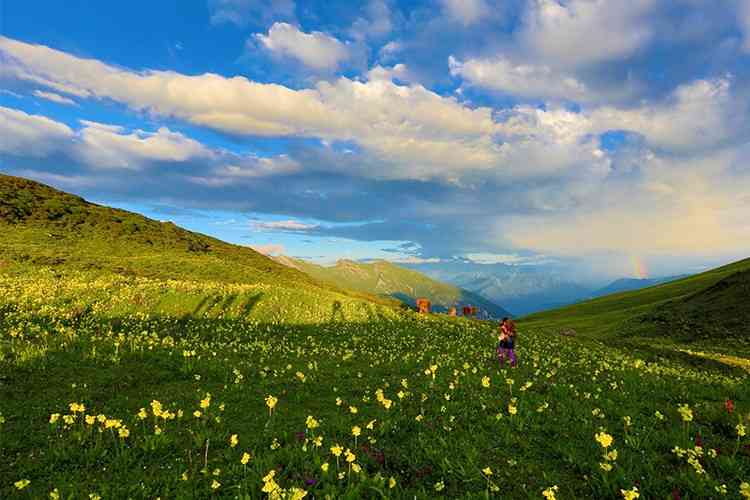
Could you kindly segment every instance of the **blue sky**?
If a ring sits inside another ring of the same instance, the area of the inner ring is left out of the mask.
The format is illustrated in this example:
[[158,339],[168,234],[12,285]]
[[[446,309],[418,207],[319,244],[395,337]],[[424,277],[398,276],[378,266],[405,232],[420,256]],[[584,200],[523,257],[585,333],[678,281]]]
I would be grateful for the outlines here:
[[433,0],[295,1],[225,0],[115,3],[0,1],[0,172],[33,178],[95,200],[177,223],[237,243],[325,262],[341,258],[385,258],[410,261],[481,257],[507,263],[563,263],[575,272],[605,276],[633,275],[633,260],[642,260],[653,275],[687,272],[750,255],[750,85],[750,3],[745,0],[710,1],[604,0]]

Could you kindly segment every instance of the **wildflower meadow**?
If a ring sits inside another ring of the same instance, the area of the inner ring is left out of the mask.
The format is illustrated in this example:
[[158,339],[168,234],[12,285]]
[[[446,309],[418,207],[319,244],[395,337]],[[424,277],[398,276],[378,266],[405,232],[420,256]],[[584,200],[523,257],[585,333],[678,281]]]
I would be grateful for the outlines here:
[[152,498],[544,498],[548,499],[611,498],[750,498],[750,386],[742,371],[684,365],[677,361],[648,359],[589,340],[563,337],[539,327],[519,329],[519,367],[500,369],[494,354],[496,323],[414,313],[343,298],[338,306],[342,320],[305,298],[304,289],[41,272],[0,278],[0,498],[69,499]]

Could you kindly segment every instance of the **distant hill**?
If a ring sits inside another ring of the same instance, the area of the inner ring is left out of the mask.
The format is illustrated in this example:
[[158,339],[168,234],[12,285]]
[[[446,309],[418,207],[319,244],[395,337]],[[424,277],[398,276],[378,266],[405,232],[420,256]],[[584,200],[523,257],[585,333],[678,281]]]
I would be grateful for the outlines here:
[[480,311],[486,311],[489,316],[495,318],[512,315],[502,307],[478,295],[450,284],[440,282],[414,270],[405,268],[386,261],[380,260],[366,263],[349,260],[339,260],[334,266],[321,266],[306,261],[285,256],[273,257],[278,262],[304,272],[318,280],[328,282],[340,287],[398,299],[413,306],[417,298],[422,297],[430,299],[434,310],[443,312],[452,306],[473,305],[478,307]]
[[594,291],[591,295],[591,298],[603,296],[627,291],[636,290],[680,279],[689,276],[687,275],[674,276],[657,278],[647,278],[643,279],[635,278],[623,278],[616,280],[604,287]]
[[581,335],[602,338],[630,338],[657,337],[677,339],[681,341],[703,339],[718,343],[733,339],[737,339],[744,343],[750,342],[750,258],[685,278],[634,291],[613,294],[554,310],[533,314],[521,319],[520,323],[527,328],[537,328],[552,332],[572,329]]
[[170,222],[159,222],[134,213],[98,205],[34,181],[0,174],[0,272],[21,273],[31,268],[47,267],[64,271],[81,271],[153,278],[248,284],[265,284],[295,289],[304,287],[328,301],[336,300],[333,295],[340,294],[393,307],[399,302],[360,292],[343,290],[331,284],[318,282],[308,274],[281,264],[247,247],[227,243],[211,237],[183,229]]
[[501,304],[516,315],[520,316],[569,304],[592,297],[594,287],[571,280],[558,270],[545,267],[508,265],[504,264],[483,264],[466,261],[448,261],[450,262],[407,264],[406,267],[419,271],[437,280],[449,283],[477,294],[494,303]]

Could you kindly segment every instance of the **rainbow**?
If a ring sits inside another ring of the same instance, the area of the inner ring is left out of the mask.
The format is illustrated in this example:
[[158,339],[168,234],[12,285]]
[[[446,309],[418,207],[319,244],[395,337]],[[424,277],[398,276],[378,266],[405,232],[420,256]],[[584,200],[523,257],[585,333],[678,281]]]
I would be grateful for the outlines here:
[[648,278],[649,274],[647,266],[645,262],[640,257],[636,256],[632,256],[630,260],[633,268],[633,273],[636,277],[640,279],[644,279]]

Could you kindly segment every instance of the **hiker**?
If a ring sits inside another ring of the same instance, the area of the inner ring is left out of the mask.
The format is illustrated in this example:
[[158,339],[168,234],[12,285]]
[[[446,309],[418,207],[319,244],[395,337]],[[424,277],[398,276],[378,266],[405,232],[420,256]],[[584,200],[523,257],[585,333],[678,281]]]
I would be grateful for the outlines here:
[[516,358],[514,348],[516,333],[515,323],[509,317],[504,317],[500,325],[499,345],[497,349],[499,362],[501,368],[504,367],[505,361],[506,358],[510,359],[511,368],[516,366]]

